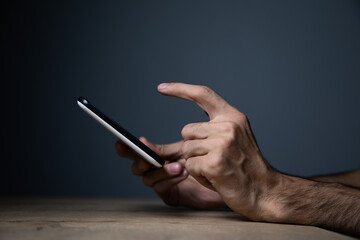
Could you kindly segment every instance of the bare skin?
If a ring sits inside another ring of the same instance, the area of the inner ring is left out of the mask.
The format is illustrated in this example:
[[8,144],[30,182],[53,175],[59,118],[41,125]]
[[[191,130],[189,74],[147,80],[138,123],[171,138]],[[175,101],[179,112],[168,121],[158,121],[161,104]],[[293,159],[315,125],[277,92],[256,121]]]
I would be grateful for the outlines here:
[[181,148],[183,141],[171,144],[162,145],[158,145],[151,143],[143,137],[139,139],[157,153],[167,162],[162,168],[154,168],[140,157],[125,146],[119,141],[116,144],[116,148],[119,155],[134,160],[132,171],[134,175],[142,176],[144,184],[153,188],[155,192],[159,195],[166,204],[173,206],[185,206],[200,209],[206,209],[220,207],[225,207],[226,205],[218,193],[203,186],[192,177],[188,173],[184,166],[185,164],[185,160],[181,153]]
[[356,170],[356,171],[347,172],[345,173],[341,173],[329,175],[325,175],[313,177],[311,179],[318,181],[324,182],[335,183],[340,183],[349,186],[357,188],[360,188],[360,170]]
[[[261,221],[291,223],[319,226],[353,235],[360,236],[360,191],[343,185],[323,177],[315,178],[316,181],[285,175],[273,169],[263,157],[257,144],[246,116],[230,105],[218,95],[207,87],[179,83],[159,84],[158,91],[165,95],[177,97],[197,103],[210,116],[210,122],[192,123],[185,126],[182,131],[183,140],[177,143],[164,145],[156,145],[151,143],[144,138],[139,139],[150,147],[166,160],[167,164],[162,168],[154,169],[119,142],[115,144],[119,155],[134,160],[133,173],[143,177],[144,184],[153,187],[166,204],[187,206],[197,208],[209,208],[223,206],[227,206],[236,212],[253,220]],[[332,177],[348,185],[356,186],[360,183],[348,183],[359,180],[357,173],[350,176]]]

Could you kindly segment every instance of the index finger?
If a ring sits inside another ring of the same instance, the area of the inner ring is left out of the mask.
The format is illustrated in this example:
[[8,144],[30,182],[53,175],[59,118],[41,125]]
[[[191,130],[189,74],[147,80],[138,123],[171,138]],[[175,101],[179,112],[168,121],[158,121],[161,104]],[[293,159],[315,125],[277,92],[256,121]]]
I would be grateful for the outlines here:
[[216,116],[226,112],[225,108],[230,106],[224,99],[208,87],[199,85],[195,85],[180,83],[163,83],[158,86],[158,91],[162,94],[169,96],[177,97],[197,103],[204,111],[208,113],[210,120],[214,119]]

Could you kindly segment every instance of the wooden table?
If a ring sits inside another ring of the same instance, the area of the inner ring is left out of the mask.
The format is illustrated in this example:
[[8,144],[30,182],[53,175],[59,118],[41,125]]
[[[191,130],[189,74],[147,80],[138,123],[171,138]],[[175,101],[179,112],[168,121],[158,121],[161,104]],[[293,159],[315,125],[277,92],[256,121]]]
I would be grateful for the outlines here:
[[117,199],[59,198],[19,198],[15,199],[3,198],[0,202],[0,239],[78,239],[154,239],[158,240],[165,239],[286,239],[353,239],[347,236],[315,227],[281,224],[251,222],[228,210],[198,211],[185,208],[177,208],[165,206],[159,199]]

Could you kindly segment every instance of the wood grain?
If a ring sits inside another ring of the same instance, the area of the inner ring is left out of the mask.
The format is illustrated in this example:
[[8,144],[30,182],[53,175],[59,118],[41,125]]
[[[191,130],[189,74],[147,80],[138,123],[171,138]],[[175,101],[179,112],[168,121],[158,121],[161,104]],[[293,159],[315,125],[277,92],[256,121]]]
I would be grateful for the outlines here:
[[226,209],[207,211],[200,211],[184,208],[177,208],[165,206],[159,199],[122,199],[54,198],[26,198],[6,199],[2,198],[0,202],[0,239],[85,239],[89,240],[96,239],[206,239],[311,239],[352,239],[350,237],[315,227],[283,224],[252,222]]

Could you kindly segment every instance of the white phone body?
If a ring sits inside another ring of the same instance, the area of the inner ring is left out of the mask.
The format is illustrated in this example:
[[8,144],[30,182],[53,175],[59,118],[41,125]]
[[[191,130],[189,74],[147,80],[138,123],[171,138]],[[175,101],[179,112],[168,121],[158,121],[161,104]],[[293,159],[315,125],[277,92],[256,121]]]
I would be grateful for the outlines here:
[[164,160],[154,152],[135,137],[122,127],[118,124],[107,117],[92,105],[84,97],[79,97],[77,103],[82,110],[83,110],[90,116],[102,125],[117,137],[121,140],[120,141],[126,145],[142,157],[148,162],[156,167],[160,167],[164,164]]

